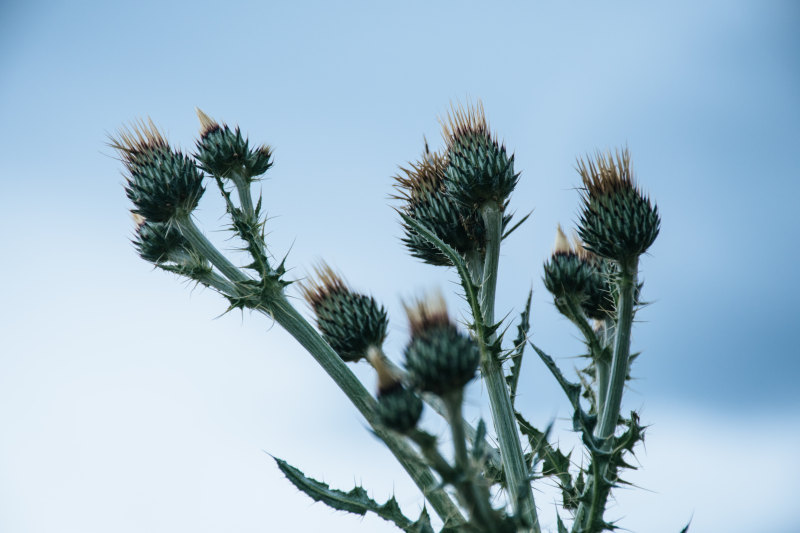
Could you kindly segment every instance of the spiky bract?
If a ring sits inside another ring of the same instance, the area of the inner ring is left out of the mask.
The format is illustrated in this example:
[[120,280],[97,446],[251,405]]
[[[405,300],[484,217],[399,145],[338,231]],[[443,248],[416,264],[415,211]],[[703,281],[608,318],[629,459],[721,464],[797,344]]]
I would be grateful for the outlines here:
[[459,331],[448,315],[443,299],[440,295],[432,299],[420,301],[406,308],[409,318],[412,338],[405,351],[405,365],[413,384],[423,391],[432,392],[440,396],[463,388],[475,375],[480,359],[480,353],[477,345],[473,339]]
[[502,208],[518,182],[519,174],[514,172],[514,155],[508,156],[505,148],[492,134],[484,115],[482,104],[479,102],[474,106],[452,108],[443,124],[443,135],[447,144],[448,165],[446,169],[447,184],[448,190],[456,200],[468,206],[478,207],[491,202]]
[[365,357],[370,346],[381,346],[387,334],[388,318],[385,309],[376,302],[374,298],[351,291],[344,281],[325,264],[316,269],[316,280],[303,286],[304,295],[316,314],[318,326],[324,338],[344,361],[355,362]]
[[195,209],[204,191],[202,184],[203,177],[192,158],[172,149],[151,121],[139,121],[127,129],[120,130],[115,138],[111,139],[111,146],[117,150],[127,171],[125,191],[128,197],[135,205],[133,212],[152,222],[167,222],[174,217],[186,217]]
[[[420,161],[410,164],[410,168],[400,168],[404,175],[395,177],[396,182],[395,187],[400,194],[395,197],[406,202],[403,208],[407,215],[421,222],[446,243],[463,255],[473,251],[483,250],[485,239],[485,231],[483,222],[475,210],[455,200],[449,193],[446,186],[445,171],[447,167],[447,158],[438,153],[428,151],[427,148]],[[435,246],[404,223],[405,236],[402,240],[412,255],[430,264],[447,266],[451,264],[448,258]]]
[[138,215],[133,215],[137,225],[135,235],[132,241],[139,255],[145,260],[161,267],[165,267],[169,270],[175,270],[175,266],[186,275],[194,276],[204,273],[210,273],[212,269],[208,261],[193,250],[190,244],[183,236],[177,227],[168,223],[148,221]]
[[197,152],[196,156],[202,169],[218,177],[229,177],[233,172],[247,180],[265,173],[272,165],[271,158],[272,154],[271,147],[264,145],[251,149],[248,140],[243,137],[238,126],[233,130],[224,124],[219,124],[197,108],[197,113],[202,125],[201,138],[197,142]]
[[613,314],[614,304],[608,279],[608,273],[603,270],[603,260],[585,249],[580,241],[576,239],[571,246],[559,225],[557,232],[556,244],[553,254],[544,266],[544,282],[546,287],[554,296],[557,306],[562,309],[564,298],[572,298],[589,318],[600,320],[608,318]]
[[621,262],[627,262],[637,257],[648,249],[659,233],[660,221],[657,208],[634,182],[630,164],[630,154],[627,148],[615,153],[597,154],[594,159],[578,160],[578,170],[582,178],[584,187],[582,195],[583,204],[580,216],[579,234],[587,249],[602,257]]
[[403,386],[401,382],[396,382],[393,386],[379,391],[378,398],[378,414],[383,424],[392,429],[401,433],[405,433],[416,427],[423,409],[423,403],[420,397],[414,391]]

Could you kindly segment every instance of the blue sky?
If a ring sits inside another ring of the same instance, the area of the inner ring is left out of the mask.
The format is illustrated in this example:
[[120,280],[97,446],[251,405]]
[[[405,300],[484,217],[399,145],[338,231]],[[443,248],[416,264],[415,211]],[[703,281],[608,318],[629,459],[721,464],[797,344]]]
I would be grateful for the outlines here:
[[[548,3],[406,2],[401,4],[301,2],[275,4],[48,2],[6,2],[0,6],[0,241],[4,250],[0,274],[6,281],[0,323],[0,423],[0,526],[3,531],[264,531],[276,523],[351,532],[359,521],[311,504],[282,480],[263,449],[345,488],[360,479],[380,497],[396,489],[404,508],[418,509],[416,493],[347,403],[291,339],[257,315],[220,315],[225,304],[211,291],[193,290],[137,259],[128,241],[132,227],[118,162],[106,144],[108,134],[135,118],[150,115],[175,144],[191,150],[198,127],[194,106],[244,129],[254,141],[274,145],[277,162],[262,185],[274,254],[287,253],[298,278],[322,257],[387,305],[392,321],[389,347],[398,355],[407,338],[400,300],[434,287],[452,288],[453,274],[414,262],[398,243],[401,232],[388,198],[397,166],[419,156],[423,135],[439,146],[438,122],[451,102],[481,98],[493,127],[514,153],[522,175],[511,208],[534,214],[504,246],[497,309],[518,310],[534,286],[533,338],[568,365],[580,348],[576,333],[557,314],[541,282],[541,265],[550,252],[556,224],[574,225],[577,209],[575,157],[628,143],[640,182],[660,206],[663,231],[641,266],[648,301],[633,335],[635,348],[643,350],[625,406],[639,408],[652,428],[636,482],[658,494],[625,492],[610,513],[633,531],[678,531],[693,512],[696,531],[795,531],[800,517],[789,505],[799,488],[800,462],[791,451],[800,433],[800,355],[793,335],[800,292],[797,285],[800,118],[800,9],[792,2],[569,3]],[[567,406],[542,366],[529,357],[523,367],[522,405],[540,425],[567,414]],[[221,247],[231,247],[220,228],[221,201],[207,193],[197,219]],[[485,398],[476,386],[471,397],[473,411],[486,414]],[[363,530],[391,530],[365,518]],[[369,385],[373,379],[367,368],[356,369]],[[745,515],[730,519],[731,504]]]

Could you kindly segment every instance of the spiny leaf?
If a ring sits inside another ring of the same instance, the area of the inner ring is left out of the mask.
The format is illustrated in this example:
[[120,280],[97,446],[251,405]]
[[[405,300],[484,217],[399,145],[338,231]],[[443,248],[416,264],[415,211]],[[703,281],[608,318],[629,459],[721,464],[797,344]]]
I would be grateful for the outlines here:
[[547,441],[552,425],[544,432],[537,429],[518,412],[514,412],[521,431],[528,439],[532,449],[533,454],[543,459],[542,476],[554,476],[558,479],[562,492],[563,506],[568,509],[576,508],[579,494],[575,489],[572,477],[569,471],[570,462],[569,455],[564,455],[559,449],[555,448]]
[[418,520],[405,529],[406,532],[411,533],[435,533],[430,522],[430,517],[425,507],[423,507],[422,511]]
[[531,215],[534,211],[531,211],[523,217],[509,229],[504,232],[501,238],[501,241],[505,239],[509,236],[525,222]]
[[513,404],[515,400],[524,349],[527,341],[527,337],[530,327],[530,311],[532,299],[532,288],[529,293],[526,305],[520,317],[520,322],[518,326],[518,334],[514,342],[514,347],[509,356],[511,362],[510,375],[505,377],[510,389],[510,396]]
[[582,440],[589,450],[591,452],[599,451],[600,447],[597,442],[592,433],[597,421],[596,415],[586,413],[580,404],[581,385],[568,381],[556,364],[552,357],[547,354],[531,342],[531,346],[537,353],[556,379],[566,394],[574,410],[573,419],[573,427],[575,431],[580,431],[582,435]]
[[314,500],[324,503],[334,509],[364,516],[369,511],[392,523],[407,532],[420,533],[433,533],[428,515],[425,509],[419,520],[413,522],[402,514],[396,499],[393,497],[384,504],[380,504],[368,497],[366,490],[362,487],[358,486],[346,493],[336,489],[331,489],[329,485],[306,476],[303,472],[280,459],[273,457],[279,468],[291,483]]

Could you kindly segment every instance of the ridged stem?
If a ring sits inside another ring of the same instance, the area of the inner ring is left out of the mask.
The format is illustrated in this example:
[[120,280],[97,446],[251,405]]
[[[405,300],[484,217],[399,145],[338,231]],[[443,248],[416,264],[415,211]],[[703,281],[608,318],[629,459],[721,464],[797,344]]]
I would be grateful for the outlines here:
[[[490,350],[486,349],[482,355],[481,368],[486,385],[505,472],[510,499],[515,512],[531,525],[532,531],[539,533],[540,528],[533,495],[514,414],[513,407],[501,363]],[[480,210],[487,234],[486,254],[479,294],[480,306],[484,322],[488,328],[494,325],[494,312],[499,260],[500,245],[502,238],[502,212],[498,205],[486,204]],[[482,340],[481,345],[487,349],[495,340],[495,335],[491,334],[488,338]]]
[[[294,308],[281,293],[267,306],[260,306],[257,310],[270,316],[292,335],[312,355],[361,413],[375,432],[384,442],[421,490],[436,512],[444,522],[464,523],[463,515],[451,498],[438,486],[438,482],[429,469],[415,451],[402,439],[381,426],[376,416],[376,403],[374,399],[336,353],[317,332]],[[229,261],[203,234],[189,218],[176,220],[183,234],[197,252],[205,257],[231,281],[236,282],[246,281],[251,279]]]
[[619,418],[622,397],[629,366],[631,332],[634,312],[634,300],[638,268],[638,256],[628,261],[620,263],[620,272],[618,280],[619,299],[617,314],[614,350],[611,365],[611,371],[605,408],[601,414],[598,426],[595,432],[595,436],[601,439],[606,439],[614,435]]
[[255,218],[253,204],[251,194],[250,182],[242,175],[238,173],[234,173],[231,177],[236,187],[242,210],[251,218]]
[[493,531],[497,526],[495,516],[490,504],[490,495],[486,488],[480,486],[476,475],[477,473],[468,454],[462,410],[463,390],[459,390],[449,394],[443,399],[447,408],[453,441],[456,468],[463,479],[456,485],[470,511],[470,517],[488,531]]
[[199,229],[190,216],[178,218],[173,221],[183,235],[196,251],[207,259],[225,276],[230,280],[234,282],[246,281],[251,279],[225,257],[206,237]]
[[376,403],[374,399],[334,350],[324,340],[319,334],[282,295],[270,303],[268,310],[270,316],[297,340],[313,357],[346,395],[368,422],[377,436],[383,440],[422,491],[442,520],[463,522],[463,517],[458,508],[444,491],[438,487],[438,482],[413,449],[398,435],[382,427],[376,413]]
[[595,364],[597,372],[597,378],[598,388],[597,395],[598,401],[597,410],[598,416],[605,410],[606,400],[608,392],[608,386],[610,374],[610,362],[606,356],[606,351],[613,341],[614,337],[614,326],[610,322],[606,320],[601,327],[601,344],[603,349],[602,353],[595,357]]

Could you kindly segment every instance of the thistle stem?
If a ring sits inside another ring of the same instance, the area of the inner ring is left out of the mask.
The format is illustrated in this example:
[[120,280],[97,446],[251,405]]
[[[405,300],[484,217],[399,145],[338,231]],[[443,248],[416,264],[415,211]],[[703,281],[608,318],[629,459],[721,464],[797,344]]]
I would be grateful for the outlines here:
[[611,365],[611,371],[605,408],[601,414],[599,423],[594,435],[602,440],[612,437],[618,423],[622,397],[629,366],[631,332],[634,312],[633,307],[638,267],[638,256],[629,261],[620,263],[620,275],[618,285],[619,292],[614,349]]
[[[495,430],[497,434],[510,497],[515,512],[527,522],[535,533],[541,531],[514,414],[513,407],[501,363],[489,348],[495,341],[495,335],[491,334],[488,338],[481,339],[482,355],[481,368],[488,392]],[[485,226],[487,238],[486,253],[479,295],[480,307],[485,325],[490,328],[494,325],[494,312],[499,260],[500,245],[502,238],[502,211],[498,205],[486,204],[480,210]]]
[[605,410],[606,400],[608,392],[608,387],[611,361],[608,360],[608,352],[609,348],[614,341],[614,327],[610,322],[606,320],[601,327],[602,341],[601,339],[602,352],[595,357],[595,364],[597,372],[598,394],[597,393],[598,400],[597,411],[598,417]]
[[208,260],[224,275],[231,281],[236,282],[247,281],[251,279],[226,258],[205,236],[199,229],[189,216],[175,219],[174,222],[182,234],[197,252]]
[[[281,293],[274,300],[259,306],[257,310],[271,317],[286,330],[312,355],[361,413],[378,436],[383,440],[423,493],[443,521],[453,523],[464,523],[463,515],[451,498],[439,487],[437,480],[415,451],[397,435],[382,427],[376,415],[376,403],[374,399],[336,353],[286,299]],[[204,256],[233,283],[251,280],[234,265],[205,237],[189,217],[176,221],[180,230],[197,252]],[[237,288],[229,296],[239,296]],[[224,285],[214,280],[219,289]]]
[[247,214],[249,218],[255,218],[254,209],[251,194],[250,183],[245,177],[237,173],[232,176],[234,183],[236,187],[242,210]]
[[450,498],[438,485],[437,480],[406,441],[382,426],[376,414],[376,403],[374,399],[343,361],[319,334],[297,311],[283,296],[279,296],[265,309],[269,315],[299,342],[323,368],[361,413],[375,432],[386,444],[422,491],[443,521],[452,521],[464,522],[460,511]]
[[477,480],[476,471],[467,451],[466,440],[462,410],[463,390],[457,390],[447,395],[444,400],[448,412],[454,446],[454,451],[456,467],[463,479],[456,485],[470,511],[470,516],[488,531],[493,531],[497,526],[495,516],[490,504],[490,495],[487,489],[479,485]]

